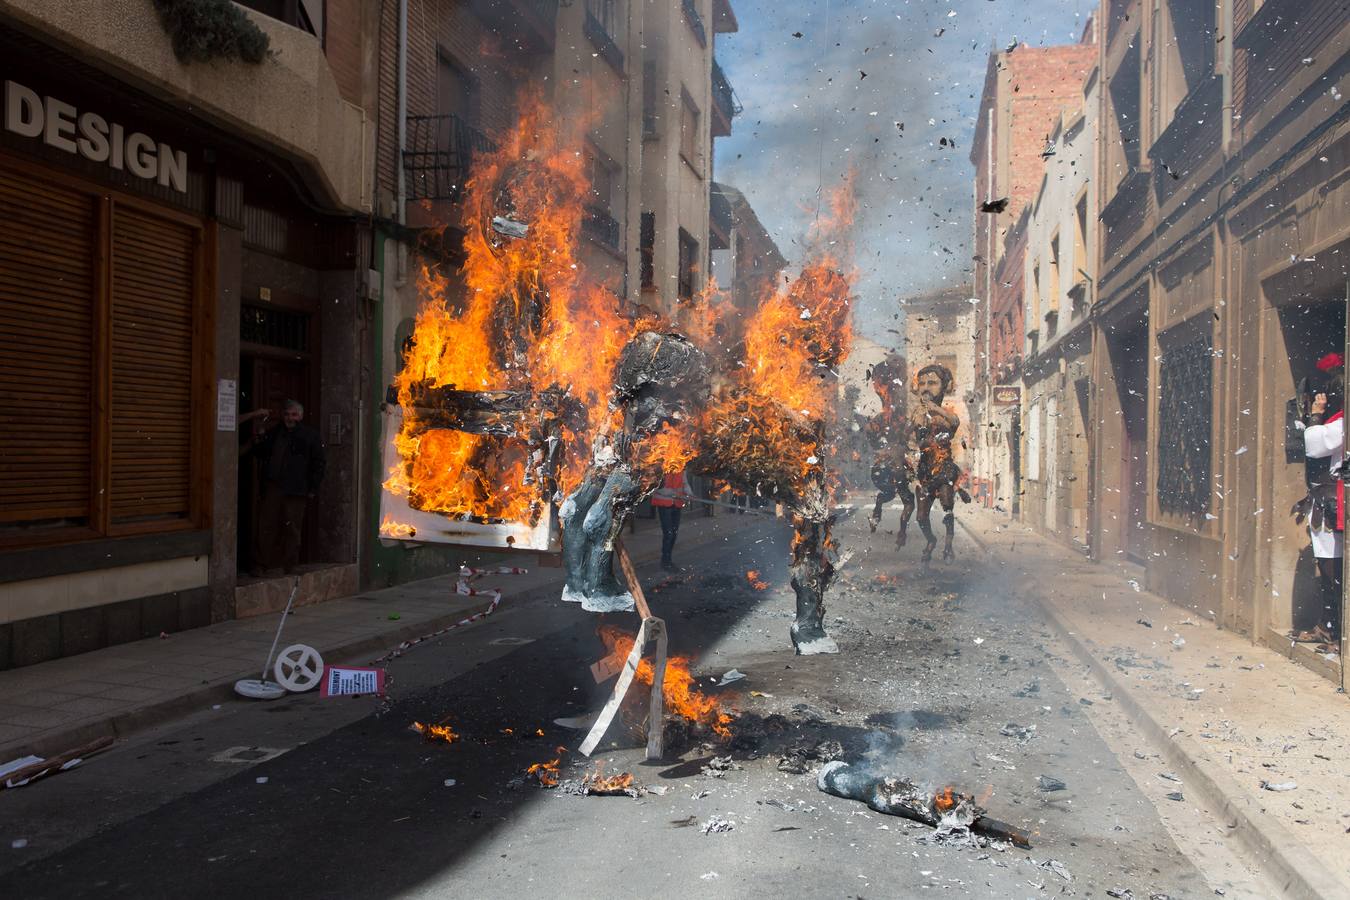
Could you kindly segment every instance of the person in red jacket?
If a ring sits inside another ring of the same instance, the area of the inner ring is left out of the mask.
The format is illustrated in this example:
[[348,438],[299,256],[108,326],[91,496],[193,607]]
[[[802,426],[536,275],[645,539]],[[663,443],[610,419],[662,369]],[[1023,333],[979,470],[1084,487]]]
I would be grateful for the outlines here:
[[650,502],[657,512],[662,531],[661,567],[666,570],[675,570],[671,555],[677,538],[682,509],[685,504],[685,498],[692,496],[684,471],[666,474],[661,487],[652,495]]

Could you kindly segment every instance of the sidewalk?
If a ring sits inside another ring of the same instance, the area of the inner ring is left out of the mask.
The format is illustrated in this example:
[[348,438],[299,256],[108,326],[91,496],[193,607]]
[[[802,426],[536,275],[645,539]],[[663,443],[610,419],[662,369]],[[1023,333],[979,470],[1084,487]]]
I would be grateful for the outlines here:
[[[957,518],[1009,577],[1009,584],[1038,601],[1076,656],[1108,688],[1108,695],[1165,754],[1157,767],[1180,775],[1187,800],[1195,797],[1223,817],[1235,839],[1295,897],[1350,897],[1350,704],[1332,683],[1281,655],[1138,588],[1127,572],[1093,562],[1015,522],[983,509],[964,507]],[[1271,792],[1263,784],[1296,784],[1293,790]]]
[[[27,754],[48,756],[107,735],[119,737],[208,705],[234,699],[233,683],[240,678],[258,678],[279,622],[276,615],[268,614],[130,643],[0,673],[0,763]],[[487,606],[491,598],[455,595],[456,575],[447,575],[294,609],[278,648],[301,642],[316,648],[327,662],[363,663],[405,641],[441,629]],[[503,589],[502,611],[559,592],[562,568],[533,568],[534,554],[521,554],[521,564],[531,570],[525,575],[484,576],[474,587]],[[680,546],[686,550],[722,536],[743,520],[733,516],[689,516],[681,527]],[[625,541],[636,564],[658,558],[661,533],[654,520],[641,519],[636,534],[625,532]],[[475,566],[476,554],[466,547],[464,563]]]

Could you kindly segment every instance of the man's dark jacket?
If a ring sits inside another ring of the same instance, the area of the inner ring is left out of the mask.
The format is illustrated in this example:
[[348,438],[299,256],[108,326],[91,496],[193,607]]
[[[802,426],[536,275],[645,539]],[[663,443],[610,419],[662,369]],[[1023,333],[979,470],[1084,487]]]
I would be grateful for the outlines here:
[[[323,445],[318,432],[300,422],[288,434],[284,422],[269,430],[252,450],[260,468],[262,481],[265,491],[277,486],[286,496],[306,496],[316,493],[325,473],[326,460]],[[275,478],[272,470],[272,459],[276,442],[289,438]]]

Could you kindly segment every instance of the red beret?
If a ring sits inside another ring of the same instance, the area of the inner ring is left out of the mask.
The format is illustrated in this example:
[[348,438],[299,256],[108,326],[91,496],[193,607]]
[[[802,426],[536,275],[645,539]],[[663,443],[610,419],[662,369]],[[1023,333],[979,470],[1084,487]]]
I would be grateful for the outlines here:
[[1344,363],[1344,357],[1338,353],[1332,352],[1321,358],[1316,364],[1316,368],[1320,371],[1325,372],[1329,372],[1334,369],[1342,367]]

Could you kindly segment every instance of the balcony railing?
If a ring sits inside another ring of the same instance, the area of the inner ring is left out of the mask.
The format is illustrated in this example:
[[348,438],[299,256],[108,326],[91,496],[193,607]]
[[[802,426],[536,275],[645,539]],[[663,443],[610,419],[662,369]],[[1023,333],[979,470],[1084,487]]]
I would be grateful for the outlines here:
[[682,0],[682,7],[685,18],[701,47],[707,47],[707,39],[706,28],[693,0]]
[[478,17],[498,33],[502,41],[528,52],[551,52],[555,45],[559,0],[473,0],[473,10]]
[[614,0],[588,0],[585,14],[584,33],[596,48],[602,58],[621,74],[624,69],[624,55],[616,39],[619,28],[618,10]]
[[409,116],[407,122],[407,147],[402,155],[409,200],[459,200],[475,154],[495,151],[496,147],[485,135],[453,113],[431,116]]
[[721,123],[714,124],[714,136],[728,136],[731,132],[731,122],[733,118],[743,112],[743,107],[738,103],[733,89],[715,58],[712,63],[712,97],[717,112],[722,119]]
[[587,207],[582,223],[583,233],[610,248],[616,250],[620,249],[620,227],[618,222],[608,210],[598,205],[592,205]]

